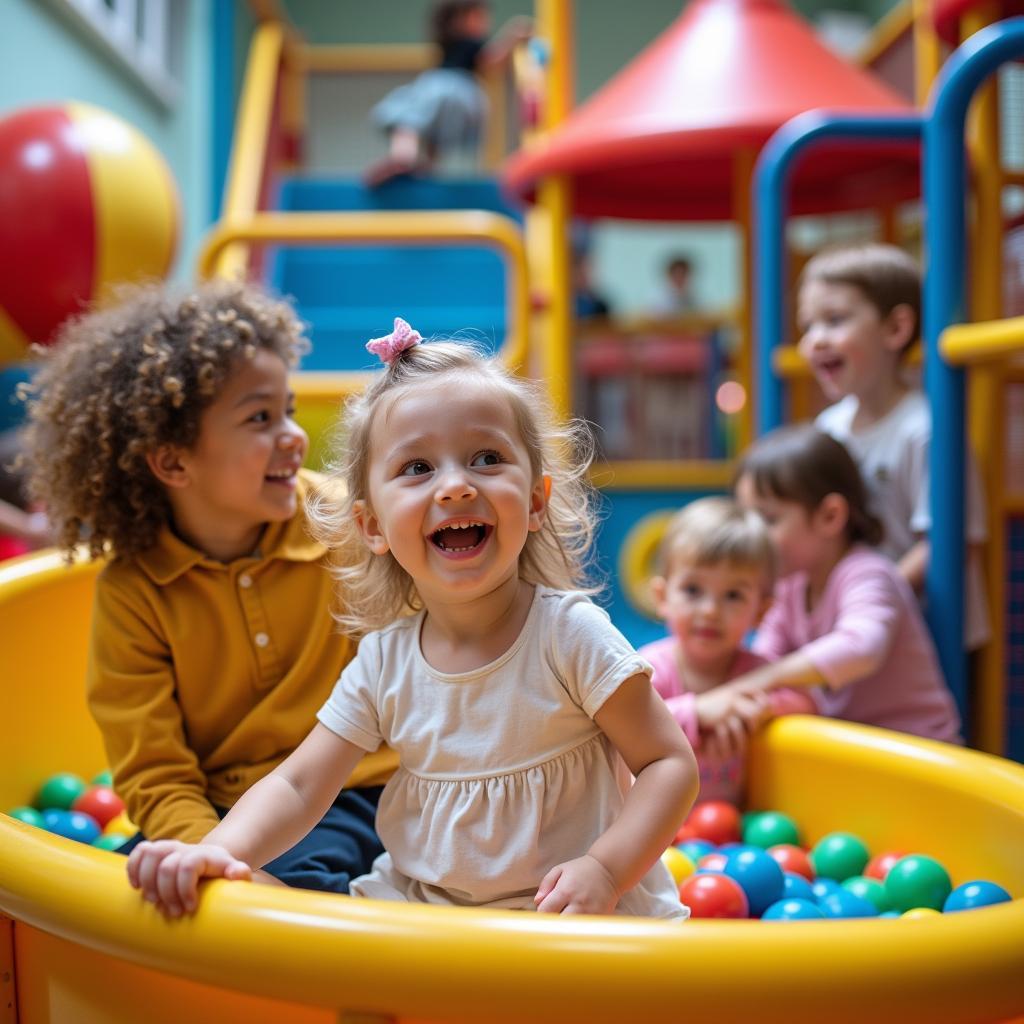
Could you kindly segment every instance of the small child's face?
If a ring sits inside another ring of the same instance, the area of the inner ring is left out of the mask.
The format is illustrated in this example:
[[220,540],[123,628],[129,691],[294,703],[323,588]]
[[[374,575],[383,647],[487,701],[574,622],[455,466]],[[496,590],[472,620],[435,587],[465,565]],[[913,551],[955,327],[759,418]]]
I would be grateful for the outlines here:
[[813,516],[799,503],[758,493],[750,476],[744,474],[737,482],[735,490],[736,499],[740,505],[759,514],[767,526],[779,560],[779,573],[784,576],[800,571],[809,571],[816,566],[821,554],[821,547]]
[[851,395],[861,398],[872,393],[879,385],[888,383],[897,371],[901,344],[894,348],[891,325],[862,291],[853,285],[828,282],[811,278],[801,286],[798,302],[799,350],[808,361],[816,379],[829,402]]
[[747,633],[755,627],[763,612],[766,601],[764,572],[760,567],[739,565],[726,562],[699,566],[676,557],[667,576],[653,581],[658,612],[681,647],[684,657],[696,663],[713,664],[729,658],[740,648]]
[[390,552],[412,579],[425,602],[459,603],[489,594],[518,575],[520,557],[530,532],[541,529],[546,498],[543,480],[534,480],[529,456],[508,400],[485,380],[447,375],[397,391],[388,405],[376,412],[371,433],[368,474],[368,502],[357,507],[358,524],[369,548],[378,555]]
[[193,544],[224,559],[250,552],[266,522],[285,521],[296,513],[298,472],[307,451],[307,434],[292,420],[294,398],[288,386],[288,369],[279,355],[260,349],[251,360],[241,360],[213,402],[201,414],[197,442],[179,454],[184,486],[167,488],[175,509],[176,524]]
[[484,39],[489,35],[492,27],[492,20],[489,8],[482,4],[470,8],[463,12],[458,21],[458,28],[461,35],[473,39]]

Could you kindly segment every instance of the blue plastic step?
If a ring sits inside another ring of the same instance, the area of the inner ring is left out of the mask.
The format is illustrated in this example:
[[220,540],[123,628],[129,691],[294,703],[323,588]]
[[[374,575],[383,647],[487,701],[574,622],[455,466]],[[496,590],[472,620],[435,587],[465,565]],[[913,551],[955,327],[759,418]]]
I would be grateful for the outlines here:
[[[364,350],[366,340],[389,332],[395,316],[402,316],[426,337],[472,337],[491,350],[504,339],[506,292],[504,262],[494,250],[480,246],[354,246],[277,248],[268,266],[271,286],[293,299],[301,316],[309,325],[314,351],[302,361],[304,370],[361,369],[376,363]],[[483,209],[521,219],[521,213],[505,201],[495,181],[483,179],[454,181],[402,178],[372,190],[355,180],[294,179],[281,183],[279,208],[288,211],[335,211]]]

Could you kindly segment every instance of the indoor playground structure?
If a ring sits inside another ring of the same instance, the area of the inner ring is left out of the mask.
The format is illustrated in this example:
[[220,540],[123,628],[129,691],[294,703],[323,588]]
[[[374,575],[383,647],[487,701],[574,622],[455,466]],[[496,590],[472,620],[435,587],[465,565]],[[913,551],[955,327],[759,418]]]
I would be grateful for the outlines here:
[[[609,438],[593,477],[609,503],[599,551],[611,577],[611,616],[637,644],[657,635],[643,590],[667,510],[729,487],[732,457],[761,430],[811,414],[817,400],[794,348],[786,296],[803,255],[787,240],[787,217],[870,210],[864,221],[878,236],[919,245],[927,261],[922,371],[937,425],[931,465],[935,555],[928,582],[928,608],[944,667],[971,732],[973,751],[840,722],[796,716],[775,721],[752,741],[748,809],[785,811],[810,847],[837,831],[857,835],[872,853],[922,854],[940,860],[955,885],[984,878],[1016,898],[963,913],[936,913],[945,900],[909,899],[911,919],[807,920],[795,924],[702,919],[679,926],[635,918],[571,918],[392,904],[219,881],[208,884],[195,917],[167,923],[124,882],[124,859],[0,814],[0,1020],[30,1024],[164,1022],[599,1022],[705,1020],[779,1022],[1007,1022],[1024,1020],[1024,675],[1024,494],[1013,491],[1024,459],[1024,380],[1016,360],[1024,330],[999,285],[1014,220],[1003,215],[1003,190],[1024,184],[1024,175],[1002,147],[997,69],[1024,56],[1024,18],[993,19],[968,0],[925,4],[874,48],[875,58],[909,34],[916,58],[917,105],[873,75],[833,56],[780,0],[693,0],[667,31],[577,110],[571,101],[572,27],[568,0],[537,0],[537,37],[516,67],[527,84],[499,105],[525,112],[520,148],[504,162],[493,139],[485,148],[501,179],[394,181],[379,189],[294,173],[306,131],[304,99],[312,77],[378,65],[356,47],[312,47],[286,23],[268,18],[256,28],[243,81],[223,209],[200,254],[201,274],[256,274],[293,296],[310,327],[315,352],[293,383],[315,463],[340,399],[366,383],[360,343],[379,328],[385,307],[403,312],[427,334],[473,328],[518,369],[546,382],[560,411],[598,416]],[[0,564],[0,643],[8,670],[0,809],[25,804],[56,770],[91,778],[106,767],[83,689],[91,592],[100,566],[45,553]],[[728,315],[620,327],[573,323],[571,217],[733,221],[741,238],[740,301]],[[65,218],[94,248],[62,236],[82,262],[54,267],[54,281],[0,296],[0,338],[7,360],[22,353],[25,337],[44,341],[71,308],[129,273],[103,261],[102,194],[91,148],[80,162],[44,187],[61,193],[92,181],[92,220]],[[961,583],[963,452],[968,435],[978,453],[990,499],[989,598],[1003,621],[972,680],[963,661]],[[156,221],[138,224],[153,275],[163,273],[173,240],[173,191],[137,140],[116,173],[140,179],[138,201]],[[904,208],[920,194],[928,216],[916,221]],[[0,122],[0,168],[9,135],[12,118]],[[68,300],[60,285],[84,281]]]

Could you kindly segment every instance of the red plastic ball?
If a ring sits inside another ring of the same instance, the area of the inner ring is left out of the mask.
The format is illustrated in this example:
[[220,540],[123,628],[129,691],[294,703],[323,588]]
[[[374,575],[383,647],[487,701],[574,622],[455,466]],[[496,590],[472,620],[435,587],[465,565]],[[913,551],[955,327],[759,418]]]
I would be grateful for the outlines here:
[[691,917],[699,919],[741,919],[749,916],[749,906],[747,898],[743,890],[735,880],[725,875],[709,873],[692,875],[683,881],[679,888],[680,900],[691,909]]
[[736,807],[724,801],[707,801],[696,804],[685,824],[693,830],[694,837],[708,840],[719,846],[731,842],[739,842],[741,835],[741,815]]
[[125,804],[110,787],[103,786],[95,786],[88,789],[74,801],[71,809],[87,814],[98,822],[101,828],[125,810]]
[[721,872],[728,858],[726,854],[715,851],[713,851],[700,858],[697,862],[697,868],[706,872]]
[[700,838],[688,823],[684,823],[677,832],[672,845],[678,845],[690,839]]
[[863,872],[864,875],[884,882],[885,879],[893,865],[908,854],[901,851],[886,851],[871,857]]
[[779,844],[768,848],[766,852],[776,861],[783,870],[795,873],[805,878],[810,882],[816,878],[813,866],[807,853],[803,848],[790,844]]

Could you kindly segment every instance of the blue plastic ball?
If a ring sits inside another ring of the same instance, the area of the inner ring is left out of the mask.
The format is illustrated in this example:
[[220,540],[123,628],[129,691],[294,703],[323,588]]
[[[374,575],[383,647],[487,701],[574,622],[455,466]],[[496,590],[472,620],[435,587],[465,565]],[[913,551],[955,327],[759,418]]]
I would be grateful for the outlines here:
[[812,884],[804,877],[794,872],[784,872],[784,880],[783,899],[801,899],[814,902],[816,898]]
[[777,901],[767,908],[762,915],[762,920],[778,920],[782,921],[797,920],[822,919],[826,916],[820,907],[812,901],[799,898],[791,898]]
[[708,853],[712,852],[716,849],[715,844],[707,840],[696,838],[692,838],[675,845],[696,864],[699,859]]
[[44,826],[47,830],[54,834],[83,843],[90,844],[101,834],[101,829],[97,822],[90,816],[81,812],[69,811],[57,809],[50,809],[43,812]]
[[899,911],[895,911],[889,910],[890,911],[885,911],[879,914],[879,918],[896,919],[902,916]]
[[841,885],[833,879],[823,878],[817,878],[811,885],[812,890],[815,899],[819,902],[829,895],[841,891],[842,889]]
[[977,880],[964,883],[954,889],[947,898],[943,906],[943,913],[955,912],[974,909],[1010,901],[1012,898],[1009,892],[999,885],[988,880]]
[[868,900],[846,890],[841,889],[827,895],[818,901],[824,917],[838,919],[877,917],[879,912],[875,906]]
[[776,861],[763,850],[755,848],[743,848],[730,853],[722,872],[732,878],[742,887],[748,899],[751,917],[758,917],[772,904],[782,898],[784,886],[784,879],[782,870]]

